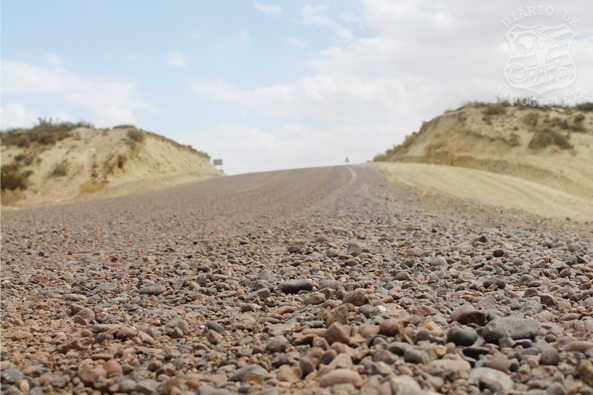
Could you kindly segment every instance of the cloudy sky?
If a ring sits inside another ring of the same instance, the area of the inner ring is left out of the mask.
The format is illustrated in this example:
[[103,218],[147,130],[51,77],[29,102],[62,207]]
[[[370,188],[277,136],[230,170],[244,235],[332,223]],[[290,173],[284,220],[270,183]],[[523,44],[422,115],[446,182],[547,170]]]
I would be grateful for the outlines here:
[[[551,9],[539,9],[540,2],[524,1],[522,13],[516,1],[476,0],[348,0],[260,2],[238,0],[194,1],[48,1],[6,0],[2,2],[1,128],[29,126],[39,117],[89,121],[101,128],[129,122],[209,153],[214,159],[223,158],[227,174],[341,164],[347,156],[354,164],[370,160],[376,154],[403,140],[404,136],[447,109],[453,109],[470,100],[495,101],[498,88],[512,89],[504,79],[504,68],[511,51],[504,33],[516,23],[526,27],[538,25],[555,26],[578,19],[573,28],[576,35],[570,51],[578,74],[572,86],[555,92],[558,96],[580,88],[591,93],[580,101],[593,101],[593,2],[589,0],[548,1],[544,4]],[[530,15],[516,21],[507,29],[501,20],[529,14],[528,6],[545,15]],[[534,95],[526,91],[516,91],[526,96]]]

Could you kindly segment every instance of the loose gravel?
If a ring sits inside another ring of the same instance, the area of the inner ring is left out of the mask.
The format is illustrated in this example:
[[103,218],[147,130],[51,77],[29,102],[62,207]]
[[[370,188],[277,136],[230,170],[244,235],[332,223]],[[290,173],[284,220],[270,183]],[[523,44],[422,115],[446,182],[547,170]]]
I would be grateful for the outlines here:
[[591,224],[541,218],[524,212],[479,205],[389,184],[372,168],[359,166],[282,171],[221,178],[115,199],[2,213],[2,322],[1,377],[3,394],[77,393],[82,394],[341,394],[500,394],[593,395],[593,234]]

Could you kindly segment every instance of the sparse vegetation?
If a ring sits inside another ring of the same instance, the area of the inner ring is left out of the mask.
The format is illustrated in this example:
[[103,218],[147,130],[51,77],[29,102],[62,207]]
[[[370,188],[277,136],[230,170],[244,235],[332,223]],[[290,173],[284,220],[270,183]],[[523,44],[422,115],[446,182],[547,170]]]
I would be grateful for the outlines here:
[[15,156],[15,161],[20,164],[22,163],[25,166],[30,166],[33,162],[37,156],[37,152],[35,151],[31,151],[27,152],[21,153]]
[[580,110],[584,112],[592,112],[593,110],[593,102],[585,102],[587,103],[582,103],[577,105],[576,107]]
[[534,112],[530,112],[526,114],[522,117],[522,119],[523,123],[529,126],[533,127],[537,126],[539,117],[539,114]]
[[402,152],[408,149],[412,145],[414,141],[417,137],[419,133],[414,131],[412,134],[406,136],[404,142],[399,145],[395,145],[391,148],[386,150],[385,153],[376,155],[373,159],[373,161],[384,161],[390,156],[395,153]]
[[68,162],[69,161],[65,160],[64,161],[56,165],[53,170],[50,174],[50,177],[62,177],[67,175],[68,171]]
[[137,143],[141,143],[145,141],[146,137],[145,133],[143,131],[136,129],[132,129],[127,131],[127,136],[130,141],[133,141]]
[[2,145],[9,146],[14,146],[26,148],[35,143],[44,146],[49,146],[53,145],[58,141],[71,137],[71,131],[77,128],[83,127],[92,128],[91,124],[83,121],[76,123],[55,121],[50,119],[38,118],[38,124],[30,128],[24,128],[12,129],[0,132],[0,137]]
[[529,143],[528,147],[537,150],[546,148],[550,146],[554,145],[563,150],[568,149],[573,149],[572,145],[568,142],[568,138],[559,133],[550,127],[545,127],[537,132]]
[[17,190],[25,190],[27,187],[27,179],[33,172],[29,170],[25,171],[21,171],[21,166],[17,163],[12,163],[10,164],[5,164],[1,166],[1,190],[4,191],[8,190],[12,191]]
[[562,130],[566,130],[575,132],[580,133],[587,132],[583,124],[584,116],[578,123],[576,118],[580,119],[579,115],[583,116],[580,114],[576,115],[572,124],[566,119],[561,119],[558,117],[551,118],[548,123],[552,126],[558,127]]
[[484,116],[482,119],[486,124],[491,125],[493,124],[492,119],[488,116]]
[[514,146],[519,146],[521,141],[519,135],[518,136],[515,132],[511,133],[509,138],[505,140],[509,145]]
[[[503,103],[495,103],[497,104],[492,104],[488,105],[484,111],[482,111],[483,114],[487,116],[493,116],[502,115],[506,113],[506,108],[504,108],[509,106],[507,105],[503,105]],[[509,102],[504,102],[507,103]]]
[[123,124],[114,126],[113,127],[112,129],[128,129],[128,128],[132,129],[136,129],[136,126],[132,124]]

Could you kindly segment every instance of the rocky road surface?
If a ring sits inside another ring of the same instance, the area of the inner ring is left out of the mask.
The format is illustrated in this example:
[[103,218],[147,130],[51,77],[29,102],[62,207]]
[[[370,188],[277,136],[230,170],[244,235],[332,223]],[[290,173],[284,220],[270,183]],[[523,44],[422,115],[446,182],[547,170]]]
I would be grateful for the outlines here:
[[488,207],[389,184],[374,170],[363,165],[252,174],[220,178],[122,198],[2,213],[2,324],[1,377],[3,394],[83,393],[172,394],[430,394],[593,394],[593,226],[575,221],[545,219],[521,212]]

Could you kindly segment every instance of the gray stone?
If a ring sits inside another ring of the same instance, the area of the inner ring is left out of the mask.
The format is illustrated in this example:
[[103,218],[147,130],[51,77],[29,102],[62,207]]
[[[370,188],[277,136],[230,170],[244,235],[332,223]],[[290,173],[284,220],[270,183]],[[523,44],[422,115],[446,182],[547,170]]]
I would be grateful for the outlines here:
[[0,375],[1,381],[4,384],[13,384],[18,380],[24,377],[24,375],[21,371],[14,369],[4,370]]
[[500,371],[494,369],[488,368],[476,368],[471,371],[470,377],[468,381],[468,385],[474,385],[479,386],[482,379],[491,380],[499,384],[502,390],[506,392],[510,391],[513,387],[514,383],[508,375]]
[[431,263],[431,266],[448,266],[447,262],[445,258],[441,256],[437,256]]
[[153,380],[145,379],[147,380],[142,380],[136,384],[136,388],[135,389],[137,392],[149,395],[157,391],[157,382]]
[[67,383],[65,378],[62,376],[57,376],[53,378],[51,382],[51,385],[55,388],[61,389],[65,387]]
[[405,362],[419,364],[425,364],[429,361],[428,360],[426,353],[420,350],[416,350],[412,349],[405,352],[404,356]]
[[136,384],[135,380],[127,379],[122,381],[119,385],[118,392],[127,393],[134,391],[136,388]]
[[229,380],[230,381],[239,382],[243,382],[247,380],[253,376],[258,376],[260,379],[265,377],[269,372],[259,365],[255,364],[251,364],[253,365],[248,365],[238,370]]
[[521,339],[533,338],[540,328],[540,324],[536,321],[532,319],[528,319],[517,317],[503,317],[490,322],[485,326],[482,332],[482,335],[487,342],[496,343],[503,337],[509,337],[514,340]]
[[159,295],[165,291],[160,287],[162,286],[154,285],[154,286],[150,286],[144,287],[138,290],[139,295],[140,294],[155,295]]
[[271,292],[269,288],[262,288],[247,295],[246,300],[247,302],[252,301],[258,298],[261,300],[263,300],[267,298],[271,295]]
[[116,291],[117,289],[117,285],[113,283],[109,282],[101,284],[92,291],[93,293],[108,292]]

